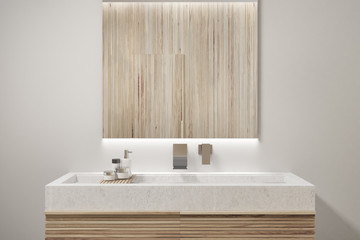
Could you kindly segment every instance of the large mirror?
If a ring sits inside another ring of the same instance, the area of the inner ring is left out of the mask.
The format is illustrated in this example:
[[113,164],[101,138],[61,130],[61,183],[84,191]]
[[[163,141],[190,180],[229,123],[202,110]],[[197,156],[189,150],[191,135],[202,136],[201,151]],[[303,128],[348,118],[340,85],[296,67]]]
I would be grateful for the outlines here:
[[257,2],[233,2],[221,3],[207,2],[177,3],[161,2],[144,3],[136,2],[120,2],[116,3],[103,3],[103,138],[258,138],[258,77],[257,73],[258,39],[258,17]]

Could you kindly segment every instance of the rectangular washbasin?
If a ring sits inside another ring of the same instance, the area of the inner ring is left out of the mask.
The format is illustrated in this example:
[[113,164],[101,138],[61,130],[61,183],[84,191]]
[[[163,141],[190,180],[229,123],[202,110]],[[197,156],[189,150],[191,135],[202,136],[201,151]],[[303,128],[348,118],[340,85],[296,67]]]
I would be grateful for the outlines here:
[[251,184],[274,183],[285,183],[285,176],[282,174],[210,174],[204,173],[206,174],[137,174],[132,182],[135,184],[192,184]]
[[131,184],[101,184],[102,173],[69,173],[45,186],[46,211],[67,211],[71,210],[82,211],[189,211],[298,211],[315,211],[315,190],[314,186],[301,178],[291,173],[135,173],[135,177]]
[[[147,184],[152,185],[182,184],[209,185],[259,185],[268,183],[269,184],[302,184],[306,182],[300,178],[298,178],[294,175],[289,173],[137,173],[130,184],[135,185]],[[100,184],[102,177],[102,173],[70,173],[48,185],[65,184]]]

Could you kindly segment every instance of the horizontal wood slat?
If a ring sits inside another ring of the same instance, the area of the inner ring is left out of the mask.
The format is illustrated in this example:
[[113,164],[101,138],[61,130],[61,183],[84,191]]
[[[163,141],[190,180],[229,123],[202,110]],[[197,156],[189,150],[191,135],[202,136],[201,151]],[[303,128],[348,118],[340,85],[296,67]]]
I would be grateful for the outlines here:
[[217,214],[211,213],[193,214],[189,213],[183,214],[179,212],[161,213],[116,213],[63,213],[65,214],[47,212],[45,225],[46,229],[46,240],[53,240],[110,239],[130,239],[134,240],[147,239],[196,239],[217,240],[226,238],[233,239],[243,239],[264,240],[279,239],[286,240],[295,239],[299,240],[304,239],[314,239],[315,227],[314,214],[260,214],[256,215],[250,214]]
[[[96,237],[90,237],[87,235],[83,235],[85,236],[60,238],[52,236],[46,239],[47,240],[60,240],[58,239],[65,240],[110,240],[121,239],[142,240],[155,240],[160,238],[142,237],[131,238],[127,237],[121,237],[115,236],[102,238]],[[265,236],[260,238],[244,237],[227,237],[213,238],[209,237],[203,238],[201,239],[208,240],[218,240],[222,239],[241,240],[313,240],[316,238],[312,237],[313,238],[305,237],[283,237],[285,236],[277,237],[267,237]],[[200,238],[185,237],[187,238],[177,238],[161,237],[162,240],[167,240],[165,239],[172,240],[176,239],[179,240],[193,240],[197,239],[198,240]]]

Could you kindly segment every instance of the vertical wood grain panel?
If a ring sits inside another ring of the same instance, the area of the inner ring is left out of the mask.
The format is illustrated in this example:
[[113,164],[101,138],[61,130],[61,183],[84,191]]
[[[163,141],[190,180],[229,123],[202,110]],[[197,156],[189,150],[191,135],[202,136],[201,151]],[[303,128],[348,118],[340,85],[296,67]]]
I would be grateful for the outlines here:
[[187,3],[103,3],[103,138],[181,138],[246,138],[258,136],[257,56],[257,3],[238,3],[234,2],[222,3],[201,2]]

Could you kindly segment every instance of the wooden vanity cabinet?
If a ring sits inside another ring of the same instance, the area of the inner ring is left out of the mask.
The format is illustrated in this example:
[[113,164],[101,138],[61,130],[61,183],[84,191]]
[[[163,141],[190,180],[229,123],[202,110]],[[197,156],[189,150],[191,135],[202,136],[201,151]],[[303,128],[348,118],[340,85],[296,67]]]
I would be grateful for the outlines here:
[[176,239],[182,239],[186,240],[195,239],[218,240],[222,239],[263,240],[273,240],[277,239],[286,240],[308,240],[315,239],[315,212],[271,213],[246,213],[216,212],[203,212],[199,213],[193,212],[46,212],[46,240],[100,240],[131,239],[135,240]]

